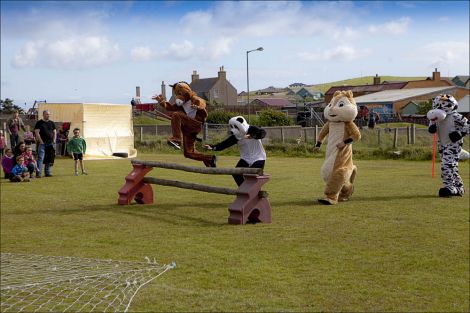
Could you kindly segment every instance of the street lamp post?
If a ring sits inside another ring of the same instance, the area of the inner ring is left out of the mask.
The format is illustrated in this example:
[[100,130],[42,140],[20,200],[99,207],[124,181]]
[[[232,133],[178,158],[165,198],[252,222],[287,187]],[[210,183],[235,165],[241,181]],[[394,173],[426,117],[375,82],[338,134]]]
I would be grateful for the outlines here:
[[247,51],[246,50],[247,68],[247,97],[248,115],[248,122],[251,123],[251,114],[249,98],[249,60],[248,56],[250,52],[257,51],[263,51],[264,49],[263,47],[259,47],[259,48]]

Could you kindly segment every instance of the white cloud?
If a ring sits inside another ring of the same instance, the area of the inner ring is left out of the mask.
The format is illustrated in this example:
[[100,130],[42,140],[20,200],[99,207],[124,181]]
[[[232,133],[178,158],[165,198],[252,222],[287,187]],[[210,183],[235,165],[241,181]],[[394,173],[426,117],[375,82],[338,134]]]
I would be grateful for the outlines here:
[[370,33],[384,33],[388,34],[397,35],[403,34],[407,32],[409,24],[410,24],[411,20],[409,17],[402,17],[402,18],[382,24],[376,25],[370,25],[368,29]]
[[350,8],[350,3],[326,3],[290,1],[243,1],[239,2],[225,1],[215,2],[214,6],[206,11],[189,12],[180,20],[185,34],[199,34],[203,33],[211,35],[215,34],[241,38],[276,37],[287,35],[306,35],[330,33],[336,29],[338,24],[349,18],[343,18],[351,13],[343,8]]
[[13,66],[18,67],[48,67],[64,69],[77,69],[90,68],[112,63],[118,59],[120,53],[118,44],[112,42],[105,37],[93,36],[70,38],[52,41],[45,41],[41,40],[35,41],[31,41],[25,44],[19,53],[16,53],[12,61]]
[[187,14],[181,18],[181,23],[185,29],[186,34],[187,33],[191,31],[189,30],[194,30],[209,27],[211,23],[212,19],[212,14],[209,12],[199,11],[195,11]]
[[416,8],[416,4],[415,2],[407,1],[398,1],[396,2],[395,2],[398,6],[409,9],[413,9]]
[[43,42],[39,41],[36,42],[29,42],[25,44],[20,53],[16,54],[14,57],[13,62],[12,62],[14,66],[19,67],[34,67],[38,57],[38,51],[44,44]]
[[350,41],[358,38],[359,36],[359,31],[354,30],[352,27],[344,27],[346,28],[336,30],[333,34],[333,38],[338,41]]
[[206,43],[204,43],[200,46],[195,46],[192,42],[188,40],[184,40],[181,42],[174,42],[170,44],[168,49],[158,55],[159,58],[173,60],[187,60],[193,58],[217,60],[231,53],[231,48],[234,42],[234,38],[224,37],[220,37],[218,38],[213,38]]
[[449,42],[435,42],[427,44],[413,52],[410,56],[414,59],[418,59],[428,63],[428,66],[435,67],[456,66],[465,71],[468,71],[469,61],[468,57],[469,53],[469,47],[468,42],[447,41]]
[[169,51],[165,53],[165,56],[170,58],[181,59],[188,59],[195,55],[195,49],[193,44],[188,40],[185,40],[180,43],[174,43],[174,42],[170,44]]
[[231,46],[232,46],[234,42],[233,38],[222,37],[222,38],[215,39],[210,42],[202,52],[202,54],[210,56],[211,59],[218,59],[226,55],[230,54],[231,50]]
[[359,50],[351,46],[341,45],[334,48],[326,50],[322,52],[301,52],[298,54],[299,58],[308,61],[329,61],[352,60],[367,56],[370,54],[370,50],[367,49]]
[[131,50],[131,59],[137,62],[143,62],[150,61],[155,58],[155,53],[149,47],[139,46],[141,47],[136,47]]

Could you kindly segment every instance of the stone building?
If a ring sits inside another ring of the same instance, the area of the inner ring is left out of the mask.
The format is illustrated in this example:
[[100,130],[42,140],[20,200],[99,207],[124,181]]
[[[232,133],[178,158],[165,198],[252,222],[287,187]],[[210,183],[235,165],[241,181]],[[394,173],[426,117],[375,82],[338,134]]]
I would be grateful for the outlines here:
[[191,81],[190,85],[191,89],[197,93],[199,97],[203,98],[207,103],[209,105],[228,105],[232,106],[237,104],[237,91],[235,87],[227,80],[226,73],[223,66],[219,68],[218,76],[209,78],[199,78],[197,71],[193,71],[191,77]]

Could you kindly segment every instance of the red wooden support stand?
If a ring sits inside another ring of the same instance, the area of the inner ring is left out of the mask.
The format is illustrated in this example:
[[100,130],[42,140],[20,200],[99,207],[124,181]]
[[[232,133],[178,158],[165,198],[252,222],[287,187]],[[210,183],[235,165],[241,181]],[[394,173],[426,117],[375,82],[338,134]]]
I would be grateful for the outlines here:
[[[267,197],[267,192],[261,191],[261,187],[269,181],[269,175],[262,173],[262,169],[240,168],[230,169],[208,168],[201,168],[185,166],[177,164],[146,161],[132,161],[133,169],[125,178],[126,181],[119,191],[118,205],[129,205],[133,199],[140,204],[149,204],[153,203],[153,192],[151,184],[161,185],[222,194],[236,195],[236,198],[229,208],[228,224],[235,224],[258,223],[258,222],[271,223],[271,207]],[[152,167],[157,167],[194,172],[205,174],[220,174],[224,175],[243,174],[245,180],[237,189],[223,188],[162,179],[147,177],[144,176],[154,168]]]
[[133,169],[125,178],[126,182],[123,187],[122,186],[118,193],[119,195],[118,204],[123,205],[129,205],[133,199],[140,204],[149,204],[153,203],[153,191],[151,185],[143,182],[144,176],[154,168],[150,167],[147,167],[141,164],[133,164]]
[[261,188],[269,179],[269,175],[262,175],[244,174],[244,182],[239,187],[237,191],[237,196],[234,202],[230,205],[229,210],[230,214],[228,220],[228,224],[246,224],[247,222],[254,223],[260,222],[267,223],[271,223],[271,209],[270,204],[267,198],[267,193],[261,192]]

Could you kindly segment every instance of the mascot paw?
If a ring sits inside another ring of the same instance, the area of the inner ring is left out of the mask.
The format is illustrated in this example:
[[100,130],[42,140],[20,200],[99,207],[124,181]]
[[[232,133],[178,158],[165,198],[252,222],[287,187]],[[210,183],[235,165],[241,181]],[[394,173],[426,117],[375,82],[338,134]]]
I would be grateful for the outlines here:
[[337,204],[338,201],[332,199],[326,198],[322,199],[318,199],[318,201],[322,204],[329,205],[333,205]]
[[458,131],[454,131],[454,132],[449,133],[449,137],[451,141],[455,143],[456,142],[460,140],[461,138],[462,140],[462,136]]
[[216,167],[217,157],[214,155],[210,161],[203,161],[204,165],[207,167],[211,167],[215,168]]
[[465,192],[464,188],[457,188],[457,193],[452,195],[455,196],[464,197],[462,196],[466,193]]
[[350,200],[349,199],[352,195],[354,191],[354,185],[351,184],[351,185],[347,187],[343,187],[339,195],[339,197],[338,201],[342,201],[342,202],[346,201]]
[[450,197],[452,194],[452,192],[447,188],[440,188],[439,191],[439,197]]

